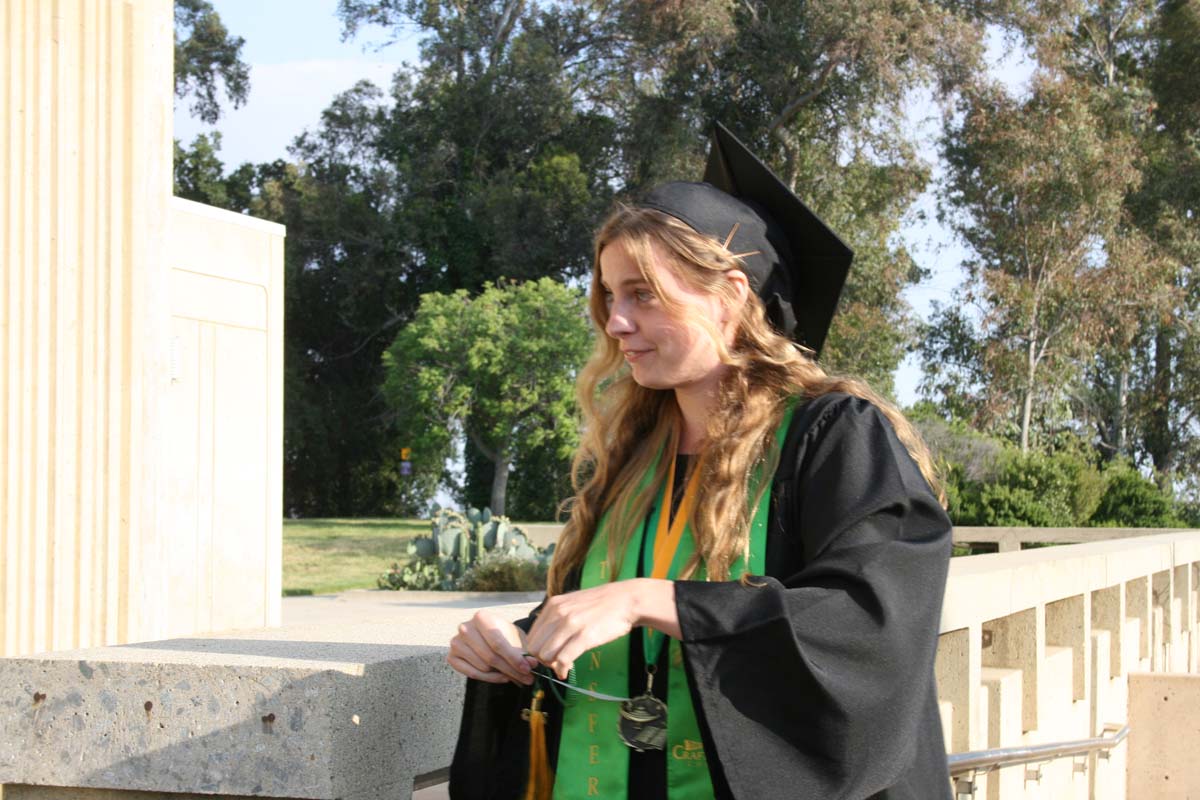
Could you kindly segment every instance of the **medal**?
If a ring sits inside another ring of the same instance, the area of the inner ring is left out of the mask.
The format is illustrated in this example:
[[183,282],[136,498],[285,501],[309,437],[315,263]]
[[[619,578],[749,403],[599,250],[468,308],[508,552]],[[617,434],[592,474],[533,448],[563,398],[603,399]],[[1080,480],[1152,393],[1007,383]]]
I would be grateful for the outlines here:
[[652,664],[647,666],[647,688],[643,695],[623,701],[619,709],[618,732],[623,744],[639,752],[650,750],[664,750],[667,738],[667,705],[652,695],[652,686],[656,667]]

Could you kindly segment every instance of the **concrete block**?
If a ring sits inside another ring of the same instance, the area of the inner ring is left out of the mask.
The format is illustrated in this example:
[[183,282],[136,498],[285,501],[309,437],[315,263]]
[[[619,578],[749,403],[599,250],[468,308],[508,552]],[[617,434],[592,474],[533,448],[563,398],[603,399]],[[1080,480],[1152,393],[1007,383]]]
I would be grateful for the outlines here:
[[1200,797],[1200,743],[1200,675],[1132,673],[1129,677],[1129,724],[1127,784],[1129,797],[1171,800]]
[[1111,681],[1108,664],[1110,635],[1108,631],[1092,629],[1091,645],[1093,656],[1090,675],[1089,721],[1087,732],[1094,736],[1109,717],[1108,711],[1110,694],[1109,689]]
[[953,704],[946,700],[939,700],[938,703],[939,716],[943,734],[943,740],[946,742],[951,742],[953,733]]
[[[72,787],[29,785],[10,785],[0,795],[0,800],[225,800],[230,796],[208,794],[151,792],[111,789],[83,789]],[[285,800],[282,798],[260,797],[255,800]]]
[[[408,799],[415,776],[448,766],[459,724],[464,679],[445,665],[445,645],[464,616],[461,608],[430,608],[402,620],[290,626],[202,638],[169,640],[0,661],[0,783],[97,789],[345,800]],[[500,610],[515,619],[528,613],[529,603]]]
[[985,639],[990,641],[990,645],[982,650],[982,665],[986,667],[997,667],[1019,669],[1023,672],[1023,729],[1027,731],[1038,729],[1039,683],[1040,678],[1039,671],[1045,650],[1044,609],[1040,607],[1026,609],[1006,617],[985,622],[982,627]]
[[935,672],[939,702],[947,702],[952,706],[951,723],[951,735],[946,737],[946,745],[949,752],[966,752],[976,747],[973,739],[978,711],[972,708],[977,702],[973,695],[978,683],[979,655],[979,629],[975,628],[948,632],[940,635],[935,661]]
[[1162,672],[1167,670],[1170,643],[1168,638],[1163,607],[1156,605],[1151,610],[1151,642],[1150,657],[1151,671]]
[[556,523],[516,523],[520,528],[525,531],[531,541],[539,547],[544,547],[557,542],[564,526]]
[[1071,648],[1047,646],[1039,674],[1040,683],[1038,699],[1040,706],[1038,717],[1040,723],[1038,727],[1040,741],[1050,741],[1083,738],[1083,729],[1075,725],[1075,719],[1073,694],[1074,652]]
[[[988,691],[988,728],[986,745],[988,749],[1017,746],[1023,743],[1022,728],[1022,711],[1023,695],[1021,670],[986,667],[981,670],[981,682]],[[989,782],[986,797],[990,800],[1020,796],[1024,777],[1024,767],[1016,766],[998,770],[989,775]]]
[[1109,631],[1112,635],[1109,640],[1110,649],[1109,656],[1110,678],[1119,675],[1122,662],[1122,641],[1121,631],[1125,615],[1124,610],[1124,594],[1119,584],[1096,590],[1091,593],[1091,626],[1093,630],[1100,629]]
[[1091,593],[1085,592],[1046,605],[1046,644],[1071,648],[1073,652],[1073,674],[1072,695],[1074,700],[1085,700],[1088,692],[1090,665]]
[[1127,618],[1122,622],[1121,633],[1122,642],[1120,650],[1122,660],[1117,675],[1122,675],[1138,670],[1141,662],[1139,652],[1141,637],[1142,624],[1140,620],[1135,618]]
[[1137,653],[1135,665],[1141,660],[1150,658],[1151,622],[1151,593],[1149,575],[1129,580],[1125,584],[1125,606],[1127,619],[1136,619],[1139,623],[1139,635],[1137,641]]

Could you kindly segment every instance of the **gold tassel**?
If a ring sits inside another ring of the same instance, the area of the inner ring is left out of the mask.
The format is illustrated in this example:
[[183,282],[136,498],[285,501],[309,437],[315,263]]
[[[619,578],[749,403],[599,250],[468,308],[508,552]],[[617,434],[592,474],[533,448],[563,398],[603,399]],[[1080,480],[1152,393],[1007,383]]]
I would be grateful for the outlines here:
[[549,767],[545,731],[546,712],[539,710],[544,696],[544,690],[538,689],[533,696],[530,709],[522,710],[522,717],[530,722],[530,742],[529,773],[525,796],[525,800],[551,800],[554,777]]

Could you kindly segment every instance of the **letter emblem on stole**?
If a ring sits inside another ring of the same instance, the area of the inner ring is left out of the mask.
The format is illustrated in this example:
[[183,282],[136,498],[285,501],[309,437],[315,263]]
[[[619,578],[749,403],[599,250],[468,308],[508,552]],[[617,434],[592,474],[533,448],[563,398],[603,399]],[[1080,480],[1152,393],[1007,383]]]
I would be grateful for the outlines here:
[[696,761],[704,761],[705,755],[702,742],[686,739],[683,743],[672,746],[672,757],[677,760]]

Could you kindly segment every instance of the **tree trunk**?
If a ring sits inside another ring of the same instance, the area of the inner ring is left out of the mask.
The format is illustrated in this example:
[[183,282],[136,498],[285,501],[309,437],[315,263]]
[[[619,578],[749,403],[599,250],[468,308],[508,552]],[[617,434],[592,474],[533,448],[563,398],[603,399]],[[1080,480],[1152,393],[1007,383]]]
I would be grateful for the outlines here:
[[1170,487],[1176,451],[1171,432],[1171,387],[1173,350],[1169,332],[1161,325],[1155,335],[1153,397],[1145,439],[1145,445],[1158,474],[1160,489]]
[[1027,373],[1023,402],[1020,441],[1021,454],[1027,454],[1029,449],[1029,434],[1031,422],[1033,396],[1035,385],[1036,359],[1036,340],[1031,335],[1028,352]]
[[1115,440],[1116,452],[1120,455],[1127,455],[1129,451],[1128,444],[1128,422],[1129,372],[1128,367],[1123,367],[1119,373],[1116,436]]
[[495,468],[492,485],[490,509],[494,515],[504,515],[506,511],[506,497],[511,459],[505,452],[494,461]]

